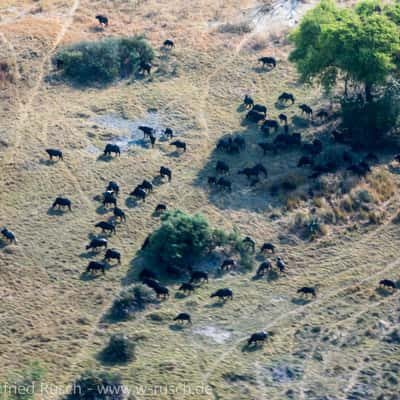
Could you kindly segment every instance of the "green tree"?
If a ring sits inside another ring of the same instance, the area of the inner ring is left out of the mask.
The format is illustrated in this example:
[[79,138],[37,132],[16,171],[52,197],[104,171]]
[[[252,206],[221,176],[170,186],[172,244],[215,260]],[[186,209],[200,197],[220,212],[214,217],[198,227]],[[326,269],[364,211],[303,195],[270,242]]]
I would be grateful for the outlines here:
[[362,2],[354,9],[338,8],[332,0],[322,0],[319,5],[307,13],[296,30],[291,34],[290,39],[295,47],[288,59],[295,63],[303,81],[310,83],[317,81],[328,91],[334,87],[339,79],[343,79],[347,85],[348,81],[363,85],[366,101],[372,101],[374,86],[385,83],[387,78],[396,68],[396,57],[400,50],[400,41],[399,30],[394,17],[389,16],[389,11],[381,13],[378,2],[371,0]]

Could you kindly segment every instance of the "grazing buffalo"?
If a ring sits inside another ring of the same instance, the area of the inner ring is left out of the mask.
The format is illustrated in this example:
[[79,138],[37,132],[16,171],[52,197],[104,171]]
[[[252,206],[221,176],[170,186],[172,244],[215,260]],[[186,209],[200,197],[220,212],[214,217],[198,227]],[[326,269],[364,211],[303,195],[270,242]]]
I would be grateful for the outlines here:
[[286,271],[286,265],[284,261],[283,261],[281,257],[277,257],[276,262],[276,264],[280,272],[283,273]]
[[148,192],[152,192],[153,190],[153,184],[149,181],[145,179],[144,179],[142,183],[138,186],[142,189]]
[[276,154],[277,150],[276,146],[273,145],[273,144],[265,142],[260,142],[262,143],[258,143],[258,145],[263,151],[263,155],[267,155],[265,154],[269,151],[275,154]]
[[300,104],[302,105],[299,105],[300,110],[301,108],[302,113],[307,115],[308,117],[312,117],[313,112],[312,108],[305,104]]
[[105,254],[104,259],[104,260],[108,262],[113,259],[117,260],[118,264],[121,264],[121,253],[114,249],[108,249]]
[[173,41],[168,39],[164,41],[163,46],[169,48],[173,48],[175,46]]
[[245,95],[243,102],[243,104],[244,104],[246,108],[250,108],[254,105],[254,101],[249,95]]
[[126,217],[125,213],[121,208],[115,207],[113,210],[113,214],[115,218],[119,218],[121,223],[126,221]]
[[227,259],[223,261],[220,267],[221,271],[230,270],[232,268],[236,267],[236,261],[233,259]]
[[9,230],[5,227],[1,230],[1,232],[2,236],[10,243],[16,243],[16,238],[13,232]]
[[115,196],[111,193],[107,192],[103,194],[103,199],[102,203],[104,207],[107,207],[109,205],[113,205],[115,208],[117,205],[117,200]]
[[144,75],[146,72],[149,76],[151,74],[151,70],[153,66],[150,62],[141,62],[139,68],[139,73],[142,73]]
[[169,168],[162,166],[159,171],[161,178],[168,177],[168,181],[171,181],[172,177],[172,172]]
[[192,283],[196,281],[204,281],[208,282],[208,273],[204,271],[193,271],[191,274],[190,283]]
[[155,213],[160,214],[166,211],[167,210],[167,206],[164,204],[161,203],[157,205],[155,209]]
[[110,181],[107,186],[106,190],[109,191],[111,191],[116,194],[117,197],[119,194],[119,190],[120,190],[119,186],[116,182],[112,181]]
[[145,268],[140,272],[139,277],[139,279],[143,281],[145,279],[152,279],[156,280],[157,279],[157,275],[152,271]]
[[155,133],[155,132],[154,128],[146,126],[140,126],[137,128],[143,132],[143,138],[149,137]]
[[216,297],[225,301],[225,300],[230,299],[232,300],[233,298],[233,293],[231,289],[227,288],[223,288],[221,289],[220,289],[210,295],[211,298]]
[[164,132],[163,132],[165,136],[166,137],[170,139],[172,139],[174,135],[173,132],[174,131],[170,128],[166,128]]
[[259,332],[257,332],[251,335],[247,342],[248,347],[254,343],[256,345],[260,342],[265,342],[265,341],[268,337],[268,336],[267,332],[263,331]]
[[63,154],[61,150],[55,149],[46,149],[46,151],[49,156],[50,160],[54,159],[52,158],[54,157],[58,157],[59,160],[63,160]]
[[272,66],[270,67],[275,68],[276,66],[276,62],[275,58],[271,57],[262,57],[257,60],[260,62],[261,62],[263,67],[267,65],[268,66]]
[[265,260],[267,261],[263,261],[259,266],[256,272],[257,277],[258,276],[262,276],[267,272],[272,270],[272,264],[270,260]]
[[275,130],[275,133],[278,130],[279,126],[278,122],[275,120],[265,120],[262,125],[261,128],[263,130],[271,128]]
[[154,278],[151,278],[147,277],[142,279],[142,283],[153,289],[160,286],[160,284],[158,280]]
[[136,198],[136,199],[143,200],[144,203],[147,195],[147,194],[145,190],[144,190],[139,186],[138,185],[130,194],[130,196],[132,196]]
[[72,205],[71,201],[67,198],[59,197],[57,197],[53,203],[51,208],[53,209],[56,207],[58,208],[67,207],[69,211],[72,211],[71,205]]
[[121,152],[119,146],[115,144],[107,144],[105,147],[104,152],[104,156],[111,156],[112,152],[113,153],[117,156],[118,155],[119,157]]
[[225,174],[229,172],[229,165],[222,161],[217,161],[216,168],[216,172],[219,173],[223,173]]
[[314,164],[314,163],[313,159],[307,156],[302,156],[299,161],[297,165],[297,167],[301,167],[307,165],[313,166]]
[[183,152],[186,152],[186,147],[187,147],[185,142],[178,140],[174,141],[169,144],[174,146],[178,149],[183,149]]
[[255,251],[256,243],[253,239],[248,236],[246,236],[243,240],[242,242],[243,244],[244,245],[252,250],[253,254]]
[[187,323],[192,324],[191,316],[187,313],[179,313],[174,319],[174,321],[183,322],[189,322]]
[[161,298],[166,299],[169,297],[169,290],[167,287],[161,286],[157,286],[152,289],[155,291],[157,298]]
[[272,243],[268,243],[266,242],[261,246],[260,251],[262,253],[267,252],[267,251],[273,254],[275,253],[275,247]]
[[382,287],[393,289],[393,290],[397,289],[396,283],[391,280],[385,279],[384,279],[379,282],[379,286],[384,286]]
[[298,293],[302,295],[308,296],[306,295],[312,295],[315,299],[316,295],[316,289],[313,287],[303,287],[299,289],[298,288],[297,293]]
[[222,177],[217,180],[217,186],[222,189],[230,192],[232,189],[232,185],[231,181],[223,177]]
[[98,272],[102,272],[103,275],[105,275],[105,265],[99,262],[95,261],[90,261],[86,269],[87,274],[88,273],[91,272],[92,274]]
[[96,18],[101,26],[108,26],[108,17],[107,17],[103,15],[98,15],[94,18]]
[[89,245],[86,246],[86,250],[87,250],[91,249],[96,250],[101,247],[103,247],[107,249],[107,245],[108,245],[107,239],[103,238],[95,238],[90,241]]
[[291,102],[293,105],[295,101],[295,97],[291,93],[283,92],[278,98],[278,102],[283,103],[287,103],[285,102],[291,101]]
[[328,118],[329,114],[326,110],[322,109],[320,110],[316,113],[316,117],[321,120],[324,120]]
[[254,104],[256,105],[253,105],[252,110],[260,113],[264,114],[265,117],[267,113],[267,107],[263,105],[258,104]]
[[95,224],[95,227],[100,228],[101,228],[103,233],[106,232],[111,232],[109,233],[114,234],[116,233],[116,229],[114,224],[109,222],[103,221],[100,222]]
[[257,123],[264,120],[265,119],[265,115],[254,110],[250,110],[246,115],[246,120],[251,121],[249,122]]
[[154,148],[156,141],[156,137],[154,135],[150,135],[149,140],[150,138],[151,147]]
[[280,122],[285,124],[286,126],[288,122],[288,119],[286,115],[282,113],[278,116]]
[[195,288],[195,287],[192,283],[188,282],[187,283],[183,283],[179,288],[179,289],[177,290],[182,291],[185,293],[190,293],[194,292]]

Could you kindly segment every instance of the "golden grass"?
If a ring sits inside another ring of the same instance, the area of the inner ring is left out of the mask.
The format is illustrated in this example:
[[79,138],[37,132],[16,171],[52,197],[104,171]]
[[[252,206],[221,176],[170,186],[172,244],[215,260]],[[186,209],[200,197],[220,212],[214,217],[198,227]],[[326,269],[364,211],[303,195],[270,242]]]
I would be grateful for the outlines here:
[[[18,244],[1,248],[0,275],[2,287],[0,339],[1,375],[4,380],[10,371],[36,358],[48,369],[47,382],[69,384],[84,368],[107,369],[95,358],[112,334],[122,332],[139,337],[135,362],[111,369],[121,374],[126,385],[178,385],[186,382],[193,387],[204,385],[212,391],[192,397],[198,399],[284,399],[288,390],[306,399],[310,390],[317,396],[348,396],[360,380],[352,368],[380,371],[382,363],[397,362],[397,356],[382,338],[366,338],[363,333],[378,319],[390,319],[398,295],[366,301],[359,292],[345,291],[357,284],[364,292],[373,291],[379,279],[386,277],[396,279],[400,227],[389,223],[345,235],[330,229],[326,238],[311,243],[302,242],[288,232],[287,226],[297,211],[283,211],[277,220],[270,218],[271,210],[282,209],[282,201],[265,190],[274,180],[292,173],[299,158],[298,152],[262,157],[255,143],[266,139],[253,127],[240,126],[244,113],[236,111],[244,93],[250,92],[261,103],[266,103],[274,117],[282,111],[273,108],[275,100],[282,90],[291,90],[298,99],[314,106],[319,102],[319,92],[299,87],[293,69],[285,60],[288,48],[274,48],[281,61],[276,70],[262,73],[255,69],[257,54],[243,50],[251,37],[230,37],[216,32],[210,21],[226,21],[237,14],[237,3],[204,1],[197,3],[156,1],[138,2],[81,1],[74,20],[63,41],[98,38],[105,35],[145,33],[157,49],[167,36],[178,44],[167,58],[176,64],[177,75],[154,74],[153,78],[121,83],[105,88],[84,90],[44,81],[35,86],[41,74],[47,78],[51,66],[42,63],[63,22],[58,14],[73,2],[43,2],[46,17],[32,16],[0,27],[14,48],[22,76],[10,93],[10,102],[0,102],[2,140],[6,140],[9,146],[1,149],[0,222],[16,232]],[[278,252],[288,264],[288,275],[277,280],[252,280],[253,273],[227,274],[204,285],[188,298],[174,298],[178,285],[170,283],[171,298],[125,322],[112,325],[102,318],[125,283],[124,279],[133,267],[131,262],[144,239],[159,223],[151,214],[159,202],[191,212],[201,211],[213,226],[229,230],[235,227],[261,244],[269,240],[277,245]],[[102,148],[110,136],[121,132],[94,126],[93,117],[103,114],[116,114],[132,120],[145,117],[148,108],[157,108],[165,123],[178,131],[188,143],[188,152],[176,158],[167,144],[161,143],[153,150],[134,148],[109,162],[98,161],[92,146]],[[129,216],[126,225],[121,226],[109,243],[123,253],[123,265],[110,269],[105,277],[87,281],[80,278],[88,260],[80,256],[95,223],[105,218],[95,198],[112,178],[121,184],[120,203]],[[215,161],[214,144],[222,135],[241,131],[249,144],[246,153],[238,158],[226,157],[232,167],[233,193],[225,195],[210,192],[204,178],[214,172]],[[124,202],[130,190],[141,180],[156,175],[161,165],[171,166],[174,176],[172,182],[158,187],[146,203],[136,208],[128,208]],[[265,163],[270,179],[252,191],[245,180],[235,174],[236,170],[256,162]],[[256,351],[241,351],[248,335],[263,328],[276,332],[271,342]],[[47,214],[48,208],[57,195],[69,196],[73,202],[73,212],[58,216]],[[300,286],[321,284],[317,299],[304,306],[297,298],[296,291]],[[209,296],[213,290],[230,286],[234,292],[234,300],[222,306],[214,305]],[[60,146],[65,152],[65,161],[48,166],[43,148]],[[171,321],[177,312],[190,311],[194,326],[177,331]],[[98,12],[110,15],[110,30],[94,32],[93,15]],[[286,365],[299,371],[290,381],[276,380],[276,375]],[[376,398],[387,381],[379,375],[371,389]],[[38,48],[38,57],[26,58],[27,49]],[[345,218],[342,210],[333,207],[333,212],[340,220]],[[291,117],[297,114],[296,106],[284,111]],[[321,211],[328,212],[329,207],[321,200]],[[165,399],[172,397],[163,393],[152,398]],[[369,184],[379,193],[378,180]],[[30,2],[18,2],[18,6],[30,8]],[[310,137],[314,128],[310,125],[304,132]],[[251,7],[254,3],[245,1],[240,6]],[[173,399],[187,398],[180,392]],[[300,179],[300,188],[309,185]]]

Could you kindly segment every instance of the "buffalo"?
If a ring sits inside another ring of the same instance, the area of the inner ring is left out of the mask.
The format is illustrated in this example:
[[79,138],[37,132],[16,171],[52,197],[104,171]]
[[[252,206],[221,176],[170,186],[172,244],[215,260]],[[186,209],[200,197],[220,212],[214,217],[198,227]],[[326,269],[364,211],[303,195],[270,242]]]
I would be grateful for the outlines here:
[[57,197],[53,203],[51,208],[53,209],[56,207],[58,208],[67,207],[69,211],[72,211],[71,205],[72,205],[71,201],[67,198],[59,197]]
[[121,264],[121,253],[114,249],[107,249],[106,254],[105,252],[104,260],[108,262],[112,259],[113,259],[117,260],[118,264]]
[[86,246],[86,250],[87,250],[91,249],[96,250],[101,247],[103,247],[107,249],[107,245],[108,245],[107,239],[103,238],[95,238],[90,241],[89,245]]
[[168,179],[168,181],[171,181],[172,177],[172,172],[169,168],[162,166],[159,172],[161,177],[164,178],[166,176]]
[[91,272],[93,275],[93,273],[101,271],[104,276],[105,274],[105,265],[99,262],[95,261],[90,261],[86,269],[87,274],[88,273]]
[[119,146],[115,144],[107,144],[105,147],[104,152],[104,156],[111,156],[112,152],[113,154],[114,152],[115,156],[120,156],[121,151]]
[[230,299],[232,300],[233,298],[233,293],[231,289],[227,288],[224,288],[220,289],[210,295],[211,298],[216,297],[218,297],[221,301],[221,299],[225,301],[225,300]]
[[54,157],[58,157],[59,160],[63,160],[63,154],[61,150],[55,149],[46,149],[46,151],[49,156],[50,160],[54,159],[52,158]]
[[1,230],[1,232],[2,236],[10,243],[16,243],[16,238],[13,232],[9,230],[5,227]]
[[263,67],[267,65],[268,66],[272,66],[270,67],[275,68],[276,66],[276,60],[275,58],[266,56],[267,57],[262,57],[257,60],[260,62],[261,62]]

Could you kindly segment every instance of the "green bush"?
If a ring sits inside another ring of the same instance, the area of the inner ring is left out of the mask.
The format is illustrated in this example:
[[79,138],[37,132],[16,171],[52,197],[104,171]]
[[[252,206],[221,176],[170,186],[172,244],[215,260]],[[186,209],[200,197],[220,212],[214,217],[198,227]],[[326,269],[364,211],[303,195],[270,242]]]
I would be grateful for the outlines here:
[[146,40],[141,36],[121,38],[107,38],[94,42],[82,42],[60,49],[53,58],[53,62],[66,78],[81,84],[104,83],[109,83],[119,78],[123,78],[127,77],[137,70],[142,62],[150,62],[154,56],[153,50]]
[[105,362],[110,363],[125,363],[134,359],[135,353],[135,345],[133,341],[129,338],[121,334],[116,334],[111,336],[109,342],[100,354],[100,358]]
[[138,284],[123,291],[120,294],[114,302],[110,311],[110,317],[115,320],[125,320],[132,316],[133,312],[144,310],[148,304],[156,303],[157,299],[154,291],[150,288],[142,284]]
[[206,219],[201,214],[189,215],[179,210],[175,210],[165,214],[162,218],[162,226],[151,235],[149,244],[143,253],[146,261],[159,268],[163,268],[166,270],[171,266],[183,271],[203,255],[211,251],[217,246],[221,246],[229,243],[235,240],[233,235],[229,235],[219,230],[215,230],[210,227]]
[[102,372],[86,371],[76,380],[72,386],[70,393],[65,396],[65,400],[122,400],[126,398],[126,391],[122,383],[119,375]]

